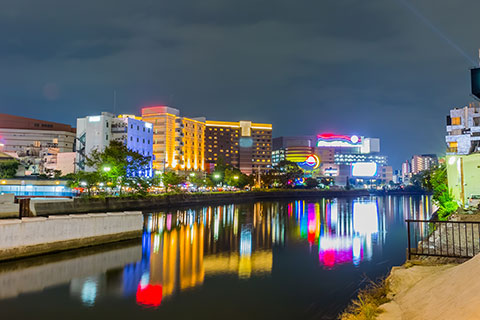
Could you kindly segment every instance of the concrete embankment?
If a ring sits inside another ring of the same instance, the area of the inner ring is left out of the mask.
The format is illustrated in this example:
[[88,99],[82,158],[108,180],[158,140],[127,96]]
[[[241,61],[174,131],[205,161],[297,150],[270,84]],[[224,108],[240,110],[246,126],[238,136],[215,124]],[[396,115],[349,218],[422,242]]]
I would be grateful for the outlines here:
[[61,215],[55,216],[0,220],[0,261],[53,252],[78,248],[136,238],[141,236],[143,227],[143,213],[138,212],[122,212],[98,214]]
[[79,279],[90,276],[104,273],[108,270],[122,268],[125,264],[134,263],[140,260],[142,256],[142,250],[138,240],[133,243],[129,242],[120,244],[107,245],[89,249],[78,250],[17,261],[0,263],[0,299],[13,298],[21,294],[40,291],[50,287],[68,283],[74,279]]
[[290,191],[259,191],[231,193],[215,193],[181,194],[151,196],[139,199],[131,198],[109,197],[101,199],[90,199],[78,198],[68,201],[49,202],[45,201],[35,203],[32,211],[38,216],[57,214],[85,213],[133,210],[157,210],[171,207],[203,205],[249,201],[295,199],[305,199],[341,197],[349,196],[353,197],[370,195],[367,190],[337,191],[321,191],[294,190]]
[[413,320],[453,319],[457,320],[480,319],[480,281],[476,276],[480,271],[480,254],[459,265],[449,265],[431,266],[395,267],[388,278],[392,299],[389,303],[379,306],[385,311],[377,317],[381,320],[406,319]]

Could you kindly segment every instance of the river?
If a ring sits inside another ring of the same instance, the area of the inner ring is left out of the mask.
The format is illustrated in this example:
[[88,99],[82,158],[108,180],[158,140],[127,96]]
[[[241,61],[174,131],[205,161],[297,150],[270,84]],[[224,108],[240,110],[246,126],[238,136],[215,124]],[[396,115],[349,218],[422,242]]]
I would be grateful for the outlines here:
[[428,219],[431,211],[430,198],[425,196],[387,196],[379,197],[346,198],[246,203],[173,210],[145,214],[144,233],[141,240],[38,257],[0,264],[0,319],[278,319],[335,319],[366,282],[386,275],[392,266],[401,265],[406,259],[406,218]]

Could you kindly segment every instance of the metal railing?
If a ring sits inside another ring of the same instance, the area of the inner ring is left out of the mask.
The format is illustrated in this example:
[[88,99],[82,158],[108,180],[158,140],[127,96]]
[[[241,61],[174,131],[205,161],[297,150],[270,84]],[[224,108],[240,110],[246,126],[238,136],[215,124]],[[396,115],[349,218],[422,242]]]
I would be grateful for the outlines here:
[[432,256],[462,258],[471,258],[480,252],[480,221],[476,222],[472,221],[437,221],[423,220],[407,219],[408,247],[408,260],[414,255],[421,256]]

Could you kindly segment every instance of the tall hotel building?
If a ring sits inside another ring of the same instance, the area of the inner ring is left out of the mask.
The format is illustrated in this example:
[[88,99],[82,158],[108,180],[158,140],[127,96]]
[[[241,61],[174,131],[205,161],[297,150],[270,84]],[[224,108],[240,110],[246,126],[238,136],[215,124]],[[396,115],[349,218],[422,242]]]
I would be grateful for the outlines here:
[[271,165],[272,139],[272,124],[253,123],[250,121],[228,122],[222,121],[206,121],[205,138],[205,160],[208,171],[212,171],[216,162],[220,157],[224,159],[225,163],[240,169],[245,174],[256,174],[265,172]]
[[147,107],[142,109],[142,120],[153,124],[153,152],[154,156],[153,167],[156,170],[164,171],[168,169],[172,170],[191,171],[204,171],[204,142],[205,122],[205,118],[191,118],[181,117],[179,110],[165,106],[155,106],[153,107]]

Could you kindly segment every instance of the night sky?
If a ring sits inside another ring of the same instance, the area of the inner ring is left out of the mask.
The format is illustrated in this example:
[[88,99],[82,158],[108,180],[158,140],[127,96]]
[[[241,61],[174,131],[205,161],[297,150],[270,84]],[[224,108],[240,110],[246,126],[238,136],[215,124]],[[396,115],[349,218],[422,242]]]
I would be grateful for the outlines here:
[[113,90],[117,92],[117,113],[139,113],[142,106],[165,104],[178,108],[185,117],[205,116],[211,120],[250,120],[274,124],[274,136],[312,134],[327,132],[364,135],[381,138],[382,152],[390,157],[390,164],[397,168],[403,160],[419,153],[444,153],[445,117],[451,107],[464,107],[470,100],[469,68],[475,64],[480,43],[478,39],[480,1],[398,0],[202,0],[96,0],[3,0],[0,12],[0,112],[74,124],[77,118],[105,111],[113,112]]

